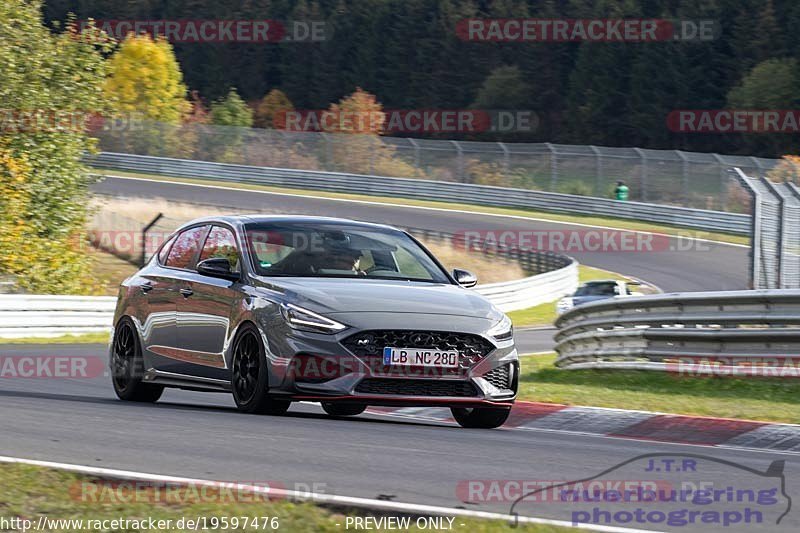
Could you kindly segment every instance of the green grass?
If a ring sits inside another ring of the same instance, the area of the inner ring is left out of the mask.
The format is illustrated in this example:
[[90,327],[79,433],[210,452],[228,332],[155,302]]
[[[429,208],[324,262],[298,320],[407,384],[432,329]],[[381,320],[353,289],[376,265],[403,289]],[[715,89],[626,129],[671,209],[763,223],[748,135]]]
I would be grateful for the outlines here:
[[605,370],[563,370],[554,368],[555,354],[522,357],[519,398],[525,400],[552,403],[666,412],[671,413],[792,423],[800,423],[800,380],[789,378],[749,378],[684,376],[669,372]]
[[507,313],[511,319],[515,328],[524,327],[534,327],[549,326],[553,324],[556,318],[556,302],[547,302],[542,304],[532,307]]
[[[556,318],[556,301],[548,302],[532,307],[520,310],[514,311],[508,313],[515,327],[530,327],[549,326],[553,324]],[[594,280],[613,279],[625,280],[630,279],[623,275],[615,272],[600,269],[583,265],[579,265],[579,283],[583,283]]]
[[483,206],[467,204],[420,200],[381,196],[375,196],[278,187],[174,177],[101,169],[97,173],[110,173],[114,175],[217,186],[249,190],[256,190],[330,198],[380,202],[397,205],[405,205],[488,213],[503,215],[518,216],[534,219],[597,226],[604,226],[621,229],[645,231],[690,237],[695,237],[733,244],[749,244],[749,237],[716,232],[709,232],[666,225],[609,217],[586,216],[577,214],[565,214],[534,210]]
[[[67,472],[24,465],[2,464],[0,470],[0,518],[23,517],[32,521],[35,528],[40,515],[52,519],[77,519],[90,520],[137,519],[172,520],[172,527],[159,531],[185,531],[174,526],[182,518],[195,520],[199,517],[238,517],[240,526],[244,523],[244,519],[257,519],[259,527],[239,527],[236,531],[273,531],[268,527],[264,528],[263,517],[277,517],[279,527],[275,531],[306,532],[344,532],[346,516],[369,516],[369,511],[339,509],[331,510],[308,503],[293,503],[285,501],[254,501],[247,496],[232,504],[229,497],[224,501],[197,489],[196,494],[206,494],[203,503],[187,501],[191,491],[175,492],[158,491],[161,496],[172,494],[169,503],[142,501],[148,498],[130,498],[135,494],[142,495],[144,490],[133,492],[118,488],[113,491],[111,485],[98,486],[99,480]],[[572,529],[544,526],[522,526],[515,528],[504,522],[463,519],[456,517],[453,523],[454,531],[485,533],[511,531],[520,531],[528,533],[553,533]],[[77,531],[82,529],[74,526],[48,529],[56,531]],[[130,532],[147,530],[133,527],[109,530]],[[103,498],[85,498],[85,494],[98,494],[107,496]],[[82,531],[96,530],[84,522]],[[120,496],[127,496],[128,503],[120,503]],[[370,531],[386,531],[381,528]]]

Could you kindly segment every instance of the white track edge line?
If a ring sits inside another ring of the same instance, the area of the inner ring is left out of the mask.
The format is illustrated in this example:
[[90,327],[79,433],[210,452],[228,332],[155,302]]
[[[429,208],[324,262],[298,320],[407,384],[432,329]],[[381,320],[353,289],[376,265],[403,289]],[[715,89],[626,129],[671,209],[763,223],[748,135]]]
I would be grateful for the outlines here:
[[[575,226],[620,231],[672,238],[681,238],[694,241],[749,249],[748,245],[718,241],[711,239],[674,235],[664,233],[641,230],[624,229],[607,226],[574,222],[570,222],[518,215],[485,212],[425,206],[418,206],[405,204],[353,199],[327,197],[310,194],[286,193],[236,187],[177,181],[165,179],[146,178],[105,174],[97,174],[108,178],[134,180],[158,183],[164,183],[225,190],[237,190],[262,194],[314,199],[390,207],[394,207],[460,213],[491,217],[498,217]],[[424,201],[435,201],[433,200],[420,200]],[[233,185],[239,183],[234,181]]]
[[[312,503],[347,506],[385,511],[395,511],[413,514],[425,514],[443,516],[452,516],[513,522],[517,519],[519,523],[549,525],[594,531],[613,533],[660,533],[654,530],[646,530],[585,524],[574,525],[567,521],[521,516],[517,517],[499,513],[416,504],[316,493],[302,493],[298,491],[273,488],[255,485],[237,484],[236,489],[257,494],[266,494],[297,501],[308,501]],[[4,456],[0,456],[0,463],[26,465],[57,469],[92,476],[124,480],[206,486],[217,488],[229,488],[232,483],[217,481],[162,475],[131,471]]]

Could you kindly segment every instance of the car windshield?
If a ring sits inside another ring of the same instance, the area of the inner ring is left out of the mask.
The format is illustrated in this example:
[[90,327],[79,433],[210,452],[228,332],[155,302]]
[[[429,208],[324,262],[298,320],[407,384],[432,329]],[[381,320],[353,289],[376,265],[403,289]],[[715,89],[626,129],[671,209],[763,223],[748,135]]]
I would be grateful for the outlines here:
[[616,295],[617,284],[613,282],[608,282],[604,283],[597,283],[587,284],[578,288],[574,296],[612,296]]
[[407,235],[398,231],[354,225],[315,223],[259,223],[246,225],[246,233],[255,272],[263,276],[395,279],[437,283],[450,283],[446,274],[426,252],[423,248]]

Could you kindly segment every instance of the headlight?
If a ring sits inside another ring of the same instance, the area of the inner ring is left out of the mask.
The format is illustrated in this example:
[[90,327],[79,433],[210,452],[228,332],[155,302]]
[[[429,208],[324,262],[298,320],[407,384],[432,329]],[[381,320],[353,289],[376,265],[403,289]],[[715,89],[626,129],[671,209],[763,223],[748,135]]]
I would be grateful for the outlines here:
[[293,304],[281,304],[281,311],[283,316],[289,325],[297,329],[322,333],[335,333],[343,330],[347,328],[345,325]]
[[496,340],[507,340],[513,338],[513,326],[510,318],[505,314],[502,319],[487,332],[487,334]]

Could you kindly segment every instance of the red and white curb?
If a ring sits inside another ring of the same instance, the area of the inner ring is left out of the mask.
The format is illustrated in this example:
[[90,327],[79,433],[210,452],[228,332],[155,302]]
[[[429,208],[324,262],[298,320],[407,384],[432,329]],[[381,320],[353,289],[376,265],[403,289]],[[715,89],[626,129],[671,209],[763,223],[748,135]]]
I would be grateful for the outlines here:
[[[800,425],[720,418],[669,414],[653,412],[518,401],[514,405],[511,414],[503,429],[553,431],[671,443],[734,448],[766,450],[787,453],[800,453]],[[448,409],[438,407],[384,408],[369,408],[368,413],[455,424]]]

